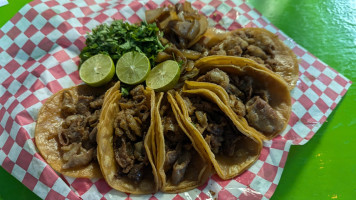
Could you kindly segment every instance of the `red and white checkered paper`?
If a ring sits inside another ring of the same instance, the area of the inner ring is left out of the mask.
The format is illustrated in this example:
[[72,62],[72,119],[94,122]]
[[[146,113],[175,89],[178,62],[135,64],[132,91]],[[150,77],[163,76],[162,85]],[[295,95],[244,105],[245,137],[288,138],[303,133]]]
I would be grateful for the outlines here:
[[[331,68],[294,42],[272,24],[250,5],[240,0],[219,1],[215,0],[200,0],[192,2],[193,7],[199,10],[209,17],[209,23],[219,28],[231,30],[243,27],[263,27],[276,34],[293,50],[300,60],[300,76],[297,86],[292,92],[293,102],[292,113],[288,127],[281,135],[271,141],[264,142],[264,146],[259,160],[247,171],[234,179],[224,181],[214,174],[206,184],[198,188],[187,192],[176,194],[170,194],[158,193],[150,195],[131,195],[111,189],[103,179],[86,179],[66,177],[55,172],[43,159],[38,152],[34,144],[34,130],[38,112],[46,99],[59,90],[81,83],[78,73],[79,56],[80,51],[85,45],[85,34],[99,24],[106,22],[110,23],[114,19],[123,19],[133,23],[144,19],[144,11],[166,5],[169,1],[159,0],[129,1],[81,0],[35,0],[22,8],[0,31],[0,163],[4,169],[10,173],[40,197],[46,199],[155,199],[269,199],[275,191],[281,176],[287,157],[289,149],[292,144],[299,145],[305,144],[321,126],[351,85],[351,81]],[[174,5],[178,0],[172,0]]]

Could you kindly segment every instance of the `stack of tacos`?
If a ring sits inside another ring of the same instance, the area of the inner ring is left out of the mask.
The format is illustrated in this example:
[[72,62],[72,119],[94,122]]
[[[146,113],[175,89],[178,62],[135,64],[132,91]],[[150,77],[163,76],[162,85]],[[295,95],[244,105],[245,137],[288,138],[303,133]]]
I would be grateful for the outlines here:
[[[182,5],[150,12],[151,21],[158,22],[169,35],[168,40],[175,39],[171,46],[164,51],[165,59],[179,58],[182,64],[181,81],[174,89],[164,93],[156,93],[151,89],[142,84],[134,86],[128,94],[120,93],[120,82],[111,83],[104,87],[98,88],[82,85],[62,90],[50,97],[39,111],[35,134],[36,145],[44,159],[57,171],[67,176],[88,178],[103,177],[112,188],[123,192],[135,194],[147,194],[159,191],[173,193],[186,191],[204,184],[215,171],[222,179],[230,179],[242,173],[258,159],[263,145],[263,140],[269,140],[279,135],[286,128],[291,112],[291,102],[290,91],[295,85],[298,78],[298,66],[295,55],[273,34],[263,29],[255,28],[247,28],[226,32],[206,27],[206,19],[192,9],[188,2]],[[197,36],[177,40],[181,34],[176,31],[189,26]],[[193,20],[190,24],[186,20]]]

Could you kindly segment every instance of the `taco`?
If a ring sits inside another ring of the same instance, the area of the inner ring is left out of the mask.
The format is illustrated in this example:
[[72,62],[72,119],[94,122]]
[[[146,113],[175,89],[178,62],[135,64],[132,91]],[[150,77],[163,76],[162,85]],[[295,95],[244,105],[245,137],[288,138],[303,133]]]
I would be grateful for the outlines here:
[[235,125],[233,120],[226,115],[225,113],[228,108],[221,101],[216,105],[215,100],[220,101],[214,93],[205,89],[196,89],[194,90],[187,90],[180,94],[176,91],[175,96],[176,103],[182,115],[182,120],[192,138],[195,140],[196,145],[204,149],[205,154],[210,160],[219,176],[224,180],[232,178],[242,173],[254,163],[259,157],[262,146],[262,141],[257,137],[248,133],[243,127],[239,127]]
[[274,34],[263,28],[242,28],[231,31],[225,39],[208,50],[208,55],[222,55],[242,57],[250,59],[258,63],[279,75],[288,83],[290,90],[294,88],[299,76],[299,70],[298,61],[293,51],[280,40],[277,35]]
[[279,134],[284,130],[288,123],[291,111],[291,99],[288,86],[280,77],[266,70],[261,66],[254,62],[243,58],[223,56],[214,56],[214,58],[208,57],[199,60],[196,66],[200,71],[200,74],[196,80],[197,82],[191,81],[187,81],[185,85],[186,89],[204,88],[214,92],[224,104],[229,106],[230,112],[226,113],[236,120],[239,124],[258,136],[262,139],[271,139]]
[[157,169],[161,182],[161,190],[164,192],[168,192],[173,193],[186,191],[197,187],[205,183],[211,174],[211,166],[209,161],[202,152],[202,149],[198,149],[192,137],[188,134],[188,131],[183,124],[179,111],[170,93],[165,94],[160,92],[156,101],[155,117],[156,121],[156,130],[155,132],[157,148]]
[[35,132],[35,142],[39,151],[42,156],[54,170],[65,175],[73,177],[83,177],[88,178],[101,177],[100,169],[97,160],[97,145],[96,141],[97,127],[102,106],[104,94],[108,87],[95,88],[85,85],[80,85],[64,89],[51,96],[42,107],[39,112]]
[[107,183],[113,188],[120,191],[135,194],[148,194],[158,191],[159,182],[154,163],[153,155],[156,154],[154,146],[153,129],[154,117],[153,110],[155,106],[155,95],[152,89],[146,88],[142,85],[137,86],[131,90],[128,96],[124,96],[119,92],[120,84],[119,82],[107,91],[104,100],[104,104],[100,118],[100,122],[98,126],[98,133],[97,137],[98,149],[98,159],[102,173]]

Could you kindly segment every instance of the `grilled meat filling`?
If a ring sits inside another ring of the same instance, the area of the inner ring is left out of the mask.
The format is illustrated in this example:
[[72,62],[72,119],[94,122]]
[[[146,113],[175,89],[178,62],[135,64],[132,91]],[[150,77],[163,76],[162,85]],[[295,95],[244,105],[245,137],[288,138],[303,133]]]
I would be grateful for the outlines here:
[[130,95],[126,97],[122,97],[118,102],[120,111],[117,113],[114,122],[114,127],[115,131],[113,143],[115,158],[118,165],[118,172],[117,176],[124,177],[126,176],[136,184],[140,183],[144,178],[146,169],[150,168],[150,164],[144,146],[144,140],[149,128],[151,119],[150,116],[150,103],[145,94],[143,85],[139,85],[130,91]]
[[167,100],[165,95],[159,111],[162,118],[163,131],[165,144],[165,156],[164,169],[167,175],[167,179],[170,179],[173,184],[177,185],[183,180],[186,170],[190,163],[192,158],[192,152],[196,150],[192,147],[192,143],[179,126],[172,109]]
[[184,101],[188,108],[192,113],[190,117],[194,125],[202,135],[205,140],[209,146],[212,152],[216,155],[224,155],[233,156],[239,141],[245,136],[240,132],[236,128],[231,120],[220,110],[218,106],[207,100],[194,96],[196,97],[183,97]]
[[221,86],[225,89],[229,96],[230,100],[230,106],[235,113],[246,118],[249,124],[256,129],[262,132],[267,133],[273,133],[279,131],[283,128],[283,122],[277,111],[272,108],[269,104],[269,95],[267,91],[259,89],[253,87],[253,80],[251,77],[247,76],[240,77],[236,75],[227,75],[227,73],[217,68],[215,68],[204,75],[198,78],[197,81],[206,82],[211,82],[217,84]]
[[62,167],[63,169],[67,169],[85,166],[93,161],[97,162],[96,153],[97,144],[96,142],[97,126],[103,101],[103,95],[99,96],[87,96],[79,95],[77,101],[73,98],[70,92],[64,92],[62,96],[61,115],[65,120],[62,126],[62,130],[58,134],[58,139],[64,163]]

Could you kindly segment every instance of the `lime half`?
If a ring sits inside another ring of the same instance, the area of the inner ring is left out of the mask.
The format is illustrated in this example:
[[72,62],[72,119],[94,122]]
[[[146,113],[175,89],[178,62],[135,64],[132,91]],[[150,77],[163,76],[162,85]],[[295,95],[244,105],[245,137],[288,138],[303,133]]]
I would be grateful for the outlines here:
[[145,81],[151,69],[149,59],[142,53],[141,53],[133,51],[132,52],[128,52],[123,55],[122,56],[118,61],[116,67],[116,73],[120,81],[127,84],[131,85],[135,85]]
[[80,67],[79,72],[80,78],[88,85],[96,87],[101,86],[109,82],[113,77],[115,73],[115,66],[110,56],[102,54],[98,54],[96,55],[91,57],[85,61],[84,62]]
[[152,70],[148,76],[146,82],[147,86],[158,92],[162,91],[166,91],[173,88],[177,83],[179,79],[180,75],[180,68],[177,62],[176,62],[172,60],[168,60],[159,64],[154,68]]

